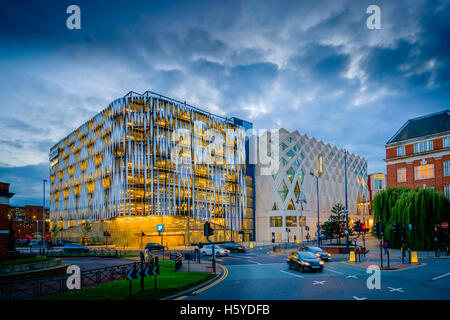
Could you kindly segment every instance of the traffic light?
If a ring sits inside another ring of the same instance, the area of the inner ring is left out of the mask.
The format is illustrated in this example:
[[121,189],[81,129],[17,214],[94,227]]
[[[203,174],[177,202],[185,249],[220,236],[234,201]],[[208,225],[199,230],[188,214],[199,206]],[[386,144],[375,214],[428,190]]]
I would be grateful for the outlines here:
[[393,233],[396,234],[398,233],[398,228],[396,223],[394,223],[393,226]]
[[214,235],[214,229],[212,229],[209,222],[206,222],[204,225],[204,236],[206,237],[210,237],[208,236]]
[[367,232],[368,231],[367,226],[363,223],[361,227],[361,228],[363,232]]
[[374,234],[379,237],[381,238],[382,228],[381,222],[380,224],[379,222],[375,224],[374,229]]

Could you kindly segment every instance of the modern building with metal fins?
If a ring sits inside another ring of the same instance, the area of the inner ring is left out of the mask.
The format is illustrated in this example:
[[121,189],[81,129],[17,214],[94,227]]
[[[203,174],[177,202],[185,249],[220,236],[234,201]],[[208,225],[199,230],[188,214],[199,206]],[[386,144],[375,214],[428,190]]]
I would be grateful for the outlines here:
[[[176,100],[148,91],[142,94],[132,92],[114,101],[106,108],[52,147],[50,151],[50,213],[53,237],[79,241],[80,237],[90,237],[92,241],[105,241],[126,247],[138,247],[148,242],[155,242],[170,246],[185,245],[205,241],[203,234],[203,222],[210,221],[215,231],[215,241],[254,240],[254,166],[246,164],[246,130],[252,128],[251,123],[235,118],[226,118],[212,114]],[[164,232],[158,232],[156,225],[164,225]]]

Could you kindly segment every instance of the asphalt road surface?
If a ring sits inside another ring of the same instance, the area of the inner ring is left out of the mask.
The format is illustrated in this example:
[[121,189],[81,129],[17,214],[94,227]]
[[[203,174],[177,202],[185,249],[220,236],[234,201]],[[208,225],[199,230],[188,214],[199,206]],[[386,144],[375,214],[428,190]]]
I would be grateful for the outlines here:
[[229,257],[220,257],[217,261],[228,269],[228,276],[220,283],[194,296],[187,296],[187,300],[243,300],[253,299],[298,300],[302,299],[323,300],[392,300],[415,299],[425,300],[429,299],[438,300],[450,300],[450,259],[432,259],[421,261],[427,265],[415,266],[403,270],[387,271],[381,271],[380,282],[380,289],[368,289],[367,281],[371,274],[367,273],[366,268],[342,263],[343,259],[335,259],[325,264],[323,273],[303,273],[293,270],[289,270],[286,261],[286,256],[270,255],[266,253],[269,249],[253,249],[244,254],[233,254]]

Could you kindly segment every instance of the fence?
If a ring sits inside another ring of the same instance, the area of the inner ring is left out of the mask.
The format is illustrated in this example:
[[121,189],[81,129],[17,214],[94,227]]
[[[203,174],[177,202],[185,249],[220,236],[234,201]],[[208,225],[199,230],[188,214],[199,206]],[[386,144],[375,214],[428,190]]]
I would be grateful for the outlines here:
[[[70,274],[48,278],[23,281],[21,281],[0,285],[0,296],[1,300],[21,300],[37,298],[55,294],[60,294],[69,291],[66,284]],[[126,277],[127,273],[134,263],[128,263],[122,265],[106,267],[83,271],[81,273],[81,288],[85,288],[111,281],[124,279]]]
[[34,248],[30,248],[25,250],[20,250],[20,256],[32,256],[41,255],[58,257],[83,256],[102,256],[121,257],[130,253],[130,251],[121,250],[105,249],[91,250],[84,252],[68,252],[61,248],[59,249],[52,249]]

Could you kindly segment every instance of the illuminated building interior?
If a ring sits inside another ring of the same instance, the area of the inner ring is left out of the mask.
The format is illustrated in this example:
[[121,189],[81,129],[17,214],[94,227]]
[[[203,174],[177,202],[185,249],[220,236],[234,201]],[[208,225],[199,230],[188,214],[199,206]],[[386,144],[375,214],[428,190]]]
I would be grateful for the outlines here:
[[[252,127],[250,123],[236,118],[225,118],[211,114],[181,102],[148,91],[143,94],[131,93],[114,101],[104,110],[63,139],[50,150],[50,213],[54,237],[75,240],[85,234],[97,241],[103,240],[104,230],[111,234],[111,242],[121,246],[136,246],[143,242],[163,242],[169,246],[184,245],[207,241],[203,236],[203,221],[210,221],[215,231],[214,240],[251,240],[254,236],[254,171],[250,165],[246,165],[246,143],[245,130]],[[156,224],[165,224],[163,234],[156,232]],[[86,223],[92,229],[87,233]]]

